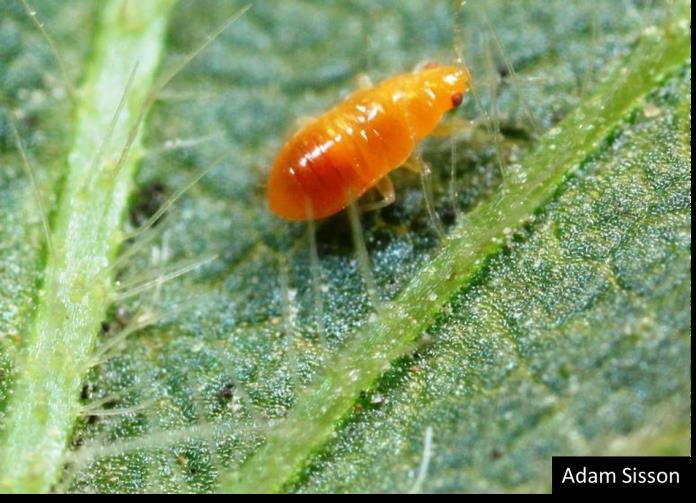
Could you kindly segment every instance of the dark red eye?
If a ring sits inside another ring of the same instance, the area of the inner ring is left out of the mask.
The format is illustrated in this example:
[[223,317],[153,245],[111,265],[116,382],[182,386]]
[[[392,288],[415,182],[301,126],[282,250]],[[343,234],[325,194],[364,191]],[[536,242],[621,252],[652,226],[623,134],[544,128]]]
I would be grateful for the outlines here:
[[463,93],[459,92],[460,93],[456,93],[451,96],[451,100],[453,108],[456,108],[461,105],[461,104],[463,100]]

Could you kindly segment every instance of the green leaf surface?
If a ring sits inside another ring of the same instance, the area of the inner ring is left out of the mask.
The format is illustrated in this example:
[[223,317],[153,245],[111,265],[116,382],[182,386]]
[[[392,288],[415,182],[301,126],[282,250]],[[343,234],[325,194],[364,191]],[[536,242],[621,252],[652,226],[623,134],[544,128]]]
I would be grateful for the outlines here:
[[[174,68],[243,4],[181,1],[172,8],[160,1],[110,19],[95,3],[32,3],[62,59],[67,79],[79,90],[75,102],[48,45],[20,2],[5,3],[0,21],[0,87],[7,112],[12,111],[35,176],[36,191],[28,177],[6,112],[0,116],[0,415],[3,452],[0,483],[4,490],[144,491],[549,491],[552,454],[690,454],[690,6],[684,2],[468,2],[459,12],[449,1],[256,2],[161,92],[117,184],[112,178],[85,191],[77,175],[86,176],[137,61],[137,70],[102,168],[112,170],[158,68]],[[264,173],[298,117],[317,114],[355,88],[355,76],[366,71],[375,81],[429,60],[452,61],[460,48],[476,82],[464,107],[449,119],[449,135],[425,141],[422,154],[431,166],[434,207],[447,231],[443,240],[435,232],[417,176],[396,172],[397,203],[381,211],[359,215],[368,261],[360,261],[346,213],[316,224],[315,240],[306,226],[285,223],[270,215],[265,207]],[[205,169],[206,175],[183,194],[150,229],[119,244]],[[56,314],[57,295],[89,309]],[[40,207],[48,209],[51,244],[44,238]],[[110,76],[107,88],[92,85],[100,70]],[[135,2],[113,2],[126,13]]]

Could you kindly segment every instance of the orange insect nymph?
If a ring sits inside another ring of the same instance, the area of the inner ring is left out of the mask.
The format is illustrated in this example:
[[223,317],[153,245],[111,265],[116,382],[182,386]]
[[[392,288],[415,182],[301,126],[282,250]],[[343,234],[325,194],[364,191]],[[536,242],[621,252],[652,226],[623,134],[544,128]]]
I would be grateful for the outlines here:
[[469,74],[465,69],[453,66],[432,66],[422,70],[395,76],[373,87],[356,91],[345,100],[298,131],[282,148],[270,172],[268,182],[268,197],[270,209],[277,215],[288,220],[320,219],[341,211],[371,188],[377,186],[391,171],[405,163],[421,140],[435,129],[444,113],[458,106],[469,86]]

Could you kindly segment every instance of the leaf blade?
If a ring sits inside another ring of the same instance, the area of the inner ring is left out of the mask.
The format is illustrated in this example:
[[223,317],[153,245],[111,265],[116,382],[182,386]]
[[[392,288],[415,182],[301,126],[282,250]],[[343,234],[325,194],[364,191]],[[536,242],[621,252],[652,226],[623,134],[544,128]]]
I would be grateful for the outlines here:
[[328,440],[335,425],[350,410],[361,391],[369,389],[391,362],[410,353],[417,347],[416,339],[432,320],[430,313],[435,312],[460,288],[467,284],[483,262],[501,249],[506,229],[515,229],[556,191],[563,180],[584,160],[589,158],[600,144],[657,84],[687,61],[690,56],[690,33],[681,19],[654,36],[646,37],[627,61],[597,92],[542,139],[536,151],[524,161],[525,182],[504,182],[494,200],[483,204],[469,214],[464,223],[455,228],[443,245],[443,249],[423,273],[416,276],[397,299],[378,313],[377,319],[360,332],[327,365],[328,370],[316,377],[316,382],[301,393],[294,408],[284,420],[274,426],[264,445],[238,472],[224,478],[220,488],[226,492],[278,492],[298,475],[309,456]]

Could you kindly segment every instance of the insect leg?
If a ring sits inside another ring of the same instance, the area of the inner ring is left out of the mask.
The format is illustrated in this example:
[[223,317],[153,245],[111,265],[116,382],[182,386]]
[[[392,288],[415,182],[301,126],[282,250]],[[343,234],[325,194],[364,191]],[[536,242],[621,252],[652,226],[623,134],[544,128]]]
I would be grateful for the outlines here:
[[392,204],[395,200],[395,190],[392,182],[388,174],[378,181],[375,187],[382,197],[380,200],[367,203],[361,204],[359,208],[362,211],[371,211],[383,208]]
[[430,169],[428,165],[422,159],[419,155],[414,152],[408,159],[404,162],[403,167],[412,172],[421,175],[430,173]]
[[445,233],[439,218],[435,210],[430,181],[431,169],[420,156],[417,151],[415,151],[406,161],[403,165],[406,169],[420,174],[423,193],[427,211],[432,222],[434,228],[441,240],[445,237]]
[[381,304],[374,275],[373,275],[363,233],[360,222],[357,209],[353,203],[348,206],[348,216],[354,243],[358,266],[367,290],[368,297],[373,308],[376,312],[380,310]]
[[316,238],[316,225],[314,219],[308,218],[308,228],[310,255],[310,267],[313,299],[314,303],[314,315],[320,342],[323,348],[327,347],[325,336],[325,328],[323,318],[324,314],[322,284],[322,279],[321,266],[318,253]]

